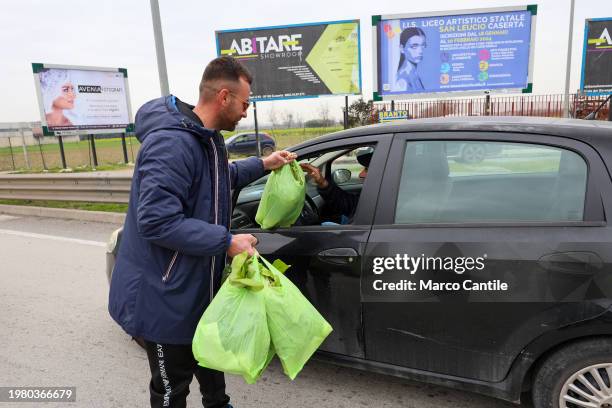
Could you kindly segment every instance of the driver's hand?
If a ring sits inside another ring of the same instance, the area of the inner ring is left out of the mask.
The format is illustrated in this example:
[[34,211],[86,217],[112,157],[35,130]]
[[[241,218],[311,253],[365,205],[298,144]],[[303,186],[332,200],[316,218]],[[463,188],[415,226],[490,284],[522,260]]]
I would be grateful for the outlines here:
[[316,167],[310,164],[306,163],[301,163],[300,166],[307,174],[318,186],[320,188],[326,188],[329,184],[327,180],[322,176],[320,170]]
[[237,234],[232,236],[231,243],[227,251],[227,254],[229,257],[233,257],[245,251],[248,251],[249,256],[253,256],[256,252],[255,245],[257,245],[258,241],[256,237],[250,234]]

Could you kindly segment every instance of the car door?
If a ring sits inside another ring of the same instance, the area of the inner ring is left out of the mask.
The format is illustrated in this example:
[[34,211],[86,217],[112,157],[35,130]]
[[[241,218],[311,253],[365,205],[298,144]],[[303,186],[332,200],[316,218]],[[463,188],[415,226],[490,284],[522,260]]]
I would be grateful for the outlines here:
[[[611,230],[605,221],[602,201],[610,202],[610,179],[600,158],[592,148],[578,141],[542,135],[472,132],[438,132],[413,134],[397,134],[393,141],[380,195],[387,199],[378,201],[374,225],[364,255],[363,288],[366,358],[379,362],[448,375],[493,382],[501,381],[507,374],[513,361],[525,346],[538,337],[550,332],[594,317],[610,305]],[[492,154],[477,162],[453,161],[446,152],[456,143],[485,143]]]
[[[375,145],[376,149],[371,162],[368,175],[363,184],[359,203],[352,225],[319,225],[297,226],[267,231],[257,228],[238,229],[233,233],[252,233],[259,239],[258,252],[272,262],[277,258],[292,266],[286,274],[333,327],[333,331],[321,346],[319,350],[357,357],[364,357],[364,350],[362,332],[362,314],[360,298],[360,281],[362,262],[362,257],[370,230],[383,172],[390,145],[391,135],[377,135],[356,137],[318,144],[296,151],[298,159],[311,155],[315,155],[332,150],[348,149],[353,146],[366,143]],[[321,197],[313,197],[315,201],[320,201]]]

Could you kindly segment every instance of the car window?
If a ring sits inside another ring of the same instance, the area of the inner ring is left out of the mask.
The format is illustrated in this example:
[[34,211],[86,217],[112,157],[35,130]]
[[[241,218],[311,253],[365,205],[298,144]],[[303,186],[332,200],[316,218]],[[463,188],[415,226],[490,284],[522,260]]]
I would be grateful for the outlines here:
[[400,224],[413,223],[438,223],[528,221],[582,221],[587,181],[587,165],[580,155],[572,151],[555,147],[533,144],[494,142],[456,141],[409,141],[406,146],[395,212],[395,222]]

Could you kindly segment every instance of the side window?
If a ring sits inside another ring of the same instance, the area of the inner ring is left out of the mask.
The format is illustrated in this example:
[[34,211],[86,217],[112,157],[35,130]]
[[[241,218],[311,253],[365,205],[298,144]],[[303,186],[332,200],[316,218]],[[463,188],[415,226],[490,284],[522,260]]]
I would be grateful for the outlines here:
[[254,134],[248,134],[246,137],[245,141],[251,142],[255,142],[256,140],[256,135]]
[[587,181],[587,166],[583,158],[573,151],[549,146],[532,144],[495,142],[455,141],[409,141],[406,146],[394,221],[399,224],[420,223],[439,223],[529,221],[582,221]]

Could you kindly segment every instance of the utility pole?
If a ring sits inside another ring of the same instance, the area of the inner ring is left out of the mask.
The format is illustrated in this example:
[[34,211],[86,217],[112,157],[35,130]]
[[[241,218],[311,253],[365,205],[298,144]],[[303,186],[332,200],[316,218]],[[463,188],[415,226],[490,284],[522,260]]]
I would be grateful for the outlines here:
[[571,68],[572,46],[573,32],[574,12],[575,0],[571,0],[569,28],[567,57],[566,68],[565,91],[565,99],[563,109],[563,117],[570,117],[570,109],[569,92],[570,80]]
[[158,0],[150,0],[151,10],[153,24],[157,61],[161,92],[162,96],[166,96],[170,94],[166,64],[162,32]]

